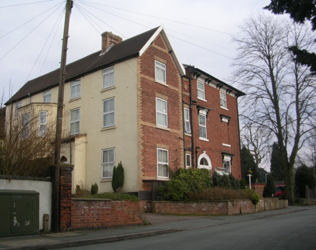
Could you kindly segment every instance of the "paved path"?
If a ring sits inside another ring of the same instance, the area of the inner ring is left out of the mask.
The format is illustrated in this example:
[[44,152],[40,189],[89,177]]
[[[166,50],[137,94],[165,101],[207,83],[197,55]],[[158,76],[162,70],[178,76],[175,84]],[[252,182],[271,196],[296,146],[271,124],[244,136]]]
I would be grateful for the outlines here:
[[208,227],[213,227],[226,224],[237,223],[243,221],[254,220],[266,217],[277,216],[284,214],[300,212],[311,209],[316,209],[316,206],[301,207],[297,206],[293,206],[286,209],[263,212],[259,213],[228,216],[180,216],[172,215],[150,214],[152,213],[143,214],[143,218],[148,222],[148,225],[131,227],[125,227],[94,230],[86,230],[61,233],[44,234],[36,236],[20,237],[14,237],[0,238],[0,250],[9,249],[54,249],[75,246],[79,246],[110,242],[133,239],[144,237],[182,231]]

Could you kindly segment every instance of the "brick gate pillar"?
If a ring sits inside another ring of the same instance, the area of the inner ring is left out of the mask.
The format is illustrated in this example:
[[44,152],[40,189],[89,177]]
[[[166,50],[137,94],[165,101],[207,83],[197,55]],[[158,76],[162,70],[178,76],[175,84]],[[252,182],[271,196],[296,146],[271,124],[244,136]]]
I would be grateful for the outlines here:
[[67,164],[65,163],[61,163],[60,166],[61,167],[60,174],[60,231],[62,232],[67,231],[72,228],[71,227],[71,209],[72,203],[71,199],[72,183],[72,173],[74,166],[74,165]]

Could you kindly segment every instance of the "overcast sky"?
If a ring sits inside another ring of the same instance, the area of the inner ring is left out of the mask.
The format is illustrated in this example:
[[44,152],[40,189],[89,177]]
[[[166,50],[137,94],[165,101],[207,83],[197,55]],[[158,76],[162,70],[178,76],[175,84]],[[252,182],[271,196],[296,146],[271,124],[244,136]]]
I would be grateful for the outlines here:
[[[101,33],[105,31],[111,31],[115,34],[120,35],[124,40],[163,24],[176,53],[182,63],[193,65],[230,84],[228,79],[232,72],[231,64],[236,54],[235,46],[230,36],[238,34],[238,27],[245,18],[262,10],[263,7],[269,4],[271,0],[220,0],[162,0],[158,1],[140,0],[118,0],[114,1],[96,0],[74,0],[74,6],[71,13],[67,63],[72,62],[101,49]],[[0,0],[0,99],[4,92],[5,102],[9,97],[11,83],[11,95],[18,91],[27,81],[59,68],[63,30],[65,0]]]

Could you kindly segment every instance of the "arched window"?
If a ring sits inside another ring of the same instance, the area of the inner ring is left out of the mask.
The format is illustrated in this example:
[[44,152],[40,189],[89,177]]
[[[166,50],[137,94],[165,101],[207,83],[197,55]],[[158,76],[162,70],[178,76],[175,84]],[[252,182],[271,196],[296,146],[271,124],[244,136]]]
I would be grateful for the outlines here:
[[206,153],[206,151],[202,151],[204,152],[199,156],[198,161],[198,168],[209,169],[207,170],[212,170],[212,166],[211,161],[209,157]]

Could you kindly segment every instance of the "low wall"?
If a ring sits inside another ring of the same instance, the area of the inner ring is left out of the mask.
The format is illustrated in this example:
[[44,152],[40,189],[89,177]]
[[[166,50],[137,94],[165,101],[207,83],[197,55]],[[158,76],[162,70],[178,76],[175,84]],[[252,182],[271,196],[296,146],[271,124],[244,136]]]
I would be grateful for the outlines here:
[[39,193],[39,230],[43,230],[43,215],[48,214],[51,219],[51,212],[52,206],[51,202],[52,198],[52,183],[49,179],[43,178],[32,177],[14,176],[10,176],[0,175],[0,190],[26,190],[35,191]]
[[281,200],[270,198],[261,199],[255,206],[250,200],[234,200],[230,201],[194,202],[174,202],[156,201],[152,203],[153,212],[158,213],[166,214],[195,215],[226,215],[241,214],[259,212],[277,209],[287,208],[288,204],[287,200]]
[[116,201],[100,199],[72,199],[71,214],[71,228],[68,228],[68,230],[84,229],[93,229],[113,227],[119,226],[138,225],[142,224],[142,217],[139,211],[139,206],[138,202],[120,201]]

